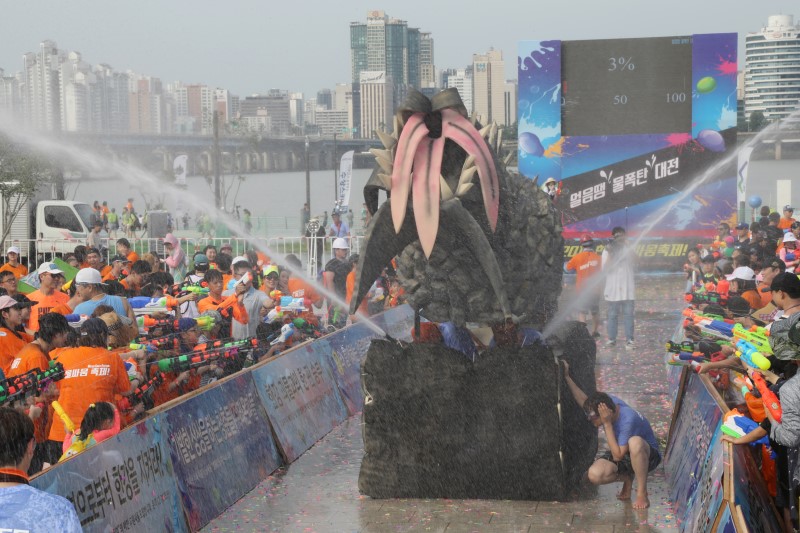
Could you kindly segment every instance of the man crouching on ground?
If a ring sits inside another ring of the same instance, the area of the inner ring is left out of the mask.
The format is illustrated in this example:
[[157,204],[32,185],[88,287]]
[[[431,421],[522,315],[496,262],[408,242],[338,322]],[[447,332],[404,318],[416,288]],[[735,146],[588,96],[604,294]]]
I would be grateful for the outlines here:
[[602,485],[622,481],[623,485],[617,496],[620,500],[630,500],[633,478],[637,481],[637,491],[633,509],[644,509],[650,506],[647,490],[647,477],[661,462],[658,444],[650,424],[646,418],[617,397],[600,392],[587,396],[574,382],[569,375],[569,365],[564,361],[566,381],[577,403],[582,406],[590,422],[597,427],[603,427],[609,449],[592,464],[587,473],[588,479],[593,485]]

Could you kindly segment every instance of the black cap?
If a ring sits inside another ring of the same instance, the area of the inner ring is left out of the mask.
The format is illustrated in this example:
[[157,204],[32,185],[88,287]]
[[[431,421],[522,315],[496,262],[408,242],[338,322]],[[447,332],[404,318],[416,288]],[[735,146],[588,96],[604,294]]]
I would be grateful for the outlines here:
[[121,255],[116,255],[111,259],[111,263],[115,262],[119,262],[126,263],[130,262],[125,256]]
[[15,307],[22,309],[27,307],[31,307],[36,305],[39,303],[36,301],[30,300],[27,296],[21,293],[18,293],[11,297],[18,302]]
[[770,287],[773,292],[778,290],[786,293],[791,298],[800,298],[800,280],[795,273],[783,272],[785,273],[778,274],[773,280]]
[[739,230],[746,229],[744,230],[749,230],[749,225],[745,223],[740,223],[736,225],[735,229]]
[[779,269],[782,273],[786,271],[786,265],[784,261],[777,257],[773,257],[763,264],[763,268],[775,268]]

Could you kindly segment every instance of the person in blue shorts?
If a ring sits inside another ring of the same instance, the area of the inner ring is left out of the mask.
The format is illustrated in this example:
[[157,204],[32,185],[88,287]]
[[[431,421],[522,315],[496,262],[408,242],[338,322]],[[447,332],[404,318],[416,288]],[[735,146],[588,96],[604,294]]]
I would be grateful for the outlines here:
[[575,400],[585,411],[590,422],[597,427],[602,427],[605,433],[609,450],[600,455],[591,466],[587,473],[588,481],[595,485],[600,485],[623,481],[623,486],[617,497],[625,502],[631,498],[633,480],[636,479],[637,491],[633,505],[634,509],[644,509],[650,506],[647,490],[647,477],[661,462],[659,446],[649,421],[642,415],[617,397],[601,392],[597,392],[588,397],[569,377],[569,365],[562,361],[565,367],[565,378]]
[[67,499],[31,487],[26,473],[33,458],[35,443],[33,422],[26,416],[12,408],[0,408],[0,454],[0,531],[50,532],[57,531],[68,533],[78,533],[82,531],[81,525],[73,506]]

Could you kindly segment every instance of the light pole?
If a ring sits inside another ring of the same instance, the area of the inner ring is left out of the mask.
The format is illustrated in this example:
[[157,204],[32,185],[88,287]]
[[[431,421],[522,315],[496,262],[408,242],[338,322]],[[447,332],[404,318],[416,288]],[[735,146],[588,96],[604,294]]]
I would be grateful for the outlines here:
[[305,137],[305,161],[306,179],[305,183],[306,187],[306,204],[308,205],[309,213],[310,213],[311,204],[310,203],[310,179],[309,156],[309,139],[307,135]]
[[337,190],[338,188],[338,170],[337,147],[337,134],[335,131],[333,134],[334,147],[333,150],[333,158],[334,180],[334,207],[338,198]]

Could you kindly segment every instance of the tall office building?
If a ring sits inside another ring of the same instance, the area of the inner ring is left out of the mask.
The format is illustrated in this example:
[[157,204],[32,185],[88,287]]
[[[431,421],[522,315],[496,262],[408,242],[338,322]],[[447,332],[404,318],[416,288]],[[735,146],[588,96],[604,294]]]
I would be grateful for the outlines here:
[[304,132],[305,121],[304,114],[304,97],[303,93],[289,93],[289,120],[294,134],[300,134]]
[[16,120],[22,119],[23,115],[23,105],[19,79],[17,76],[5,76],[3,69],[0,69],[0,114],[11,117]]
[[750,33],[745,37],[744,110],[747,119],[756,111],[761,111],[767,120],[771,121],[785,117],[800,107],[800,25],[794,25],[793,15],[776,15],[768,17],[767,25],[757,32]]
[[393,124],[393,91],[394,85],[391,79],[386,76],[385,72],[379,71],[362,71],[360,75],[360,138],[375,138],[374,131],[379,130],[389,132]]
[[486,124],[494,121],[501,125],[505,125],[504,103],[505,81],[504,62],[502,58],[502,51],[491,49],[485,54],[473,54],[473,112],[481,123]]
[[456,88],[466,109],[471,116],[474,112],[473,105],[473,81],[472,66],[462,69],[447,69],[442,72],[442,84],[443,88]]
[[[391,80],[393,86],[391,90],[393,110],[405,97],[408,87],[425,88],[433,78],[433,40],[430,34],[422,32],[417,28],[409,28],[406,21],[389,17],[385,12],[377,10],[368,12],[366,22],[354,22],[350,23],[351,49],[351,74],[355,92],[355,85],[361,85],[361,72],[383,72],[386,80]],[[354,100],[354,108],[361,104]],[[363,132],[368,131],[364,125]],[[362,111],[358,116],[364,116]]]
[[325,109],[333,109],[333,98],[332,91],[326,88],[321,90],[317,92],[316,105]]

